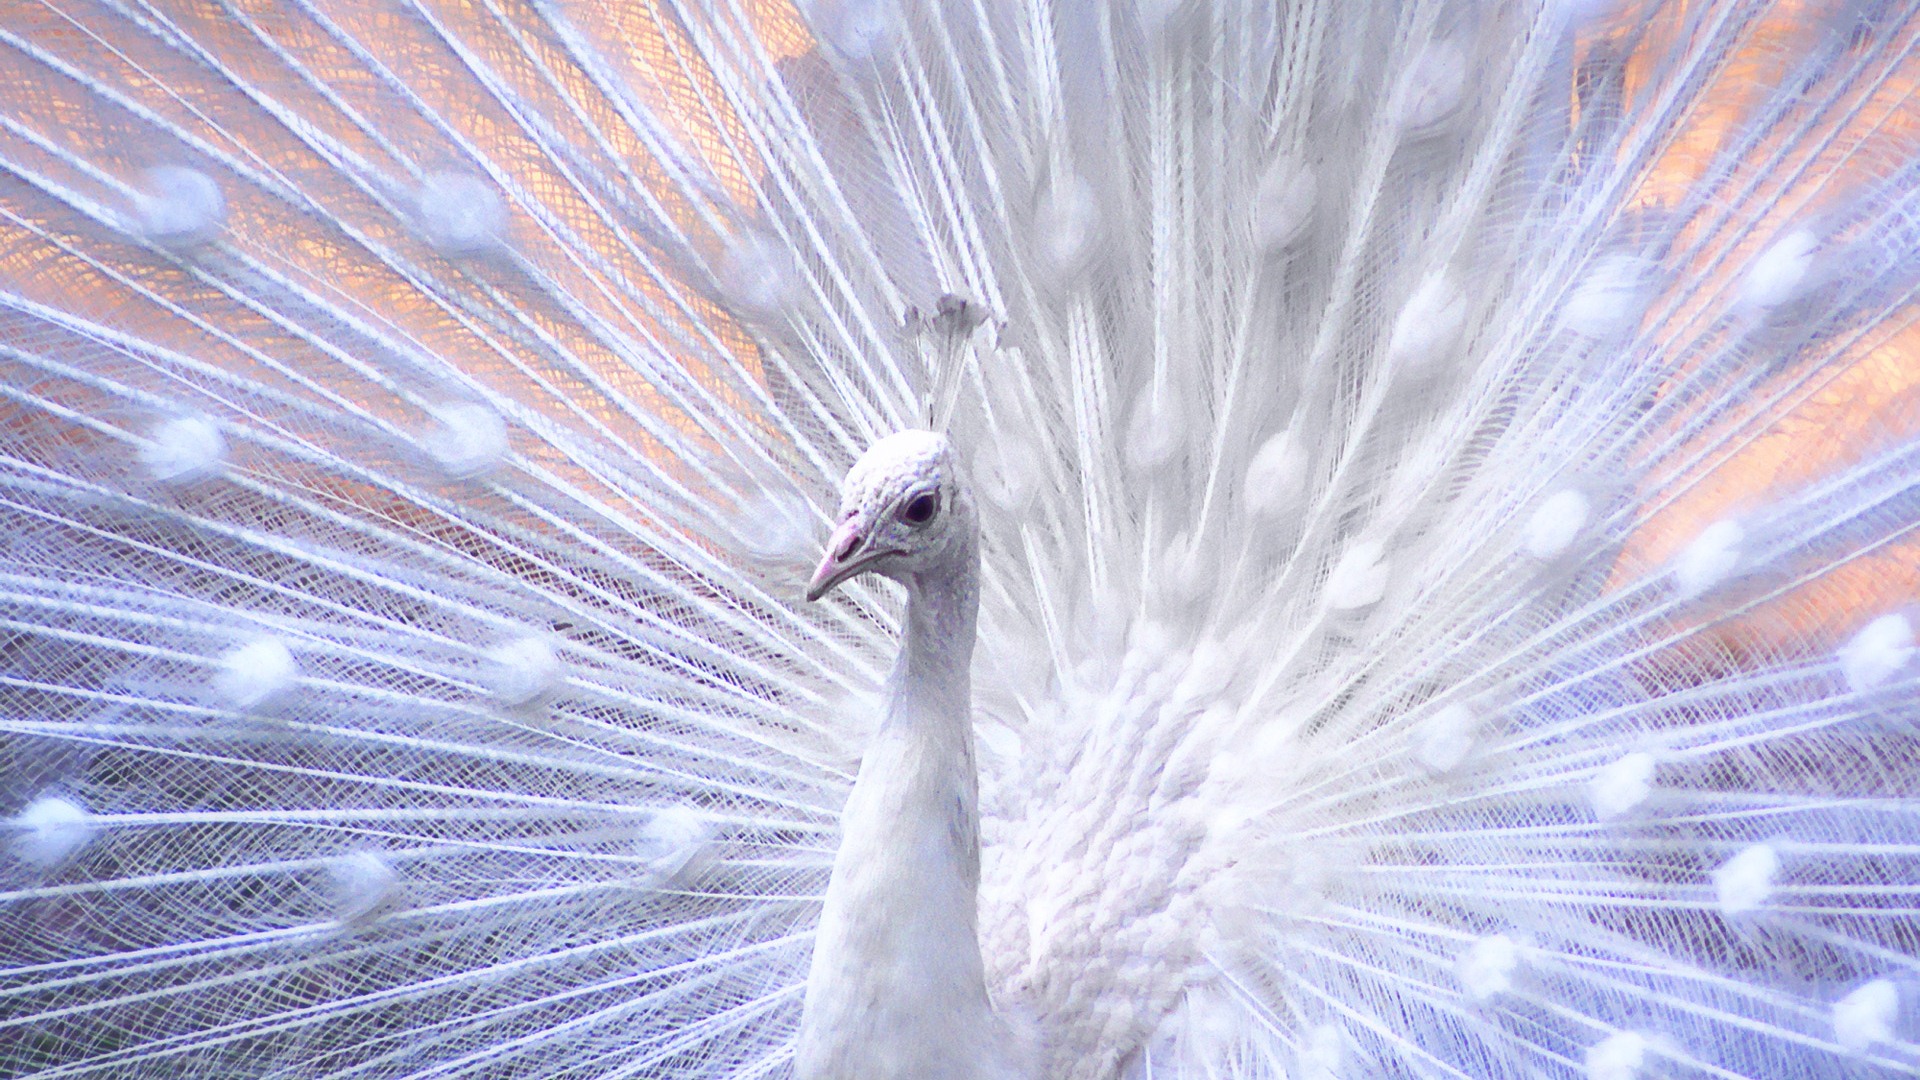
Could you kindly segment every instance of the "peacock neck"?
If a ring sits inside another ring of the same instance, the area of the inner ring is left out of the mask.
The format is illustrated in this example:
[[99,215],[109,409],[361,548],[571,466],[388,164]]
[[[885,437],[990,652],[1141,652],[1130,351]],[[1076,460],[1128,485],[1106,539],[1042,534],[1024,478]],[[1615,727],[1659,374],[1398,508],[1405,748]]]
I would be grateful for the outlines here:
[[979,561],[977,545],[970,536],[959,539],[948,557],[908,578],[908,598],[902,647],[891,679],[894,700],[941,706],[938,710],[889,708],[887,722],[898,718],[952,725],[971,733],[970,668],[976,638],[979,595]]
[[973,752],[969,666],[974,645],[978,603],[978,553],[968,546],[909,578],[906,628],[880,728],[868,745],[842,819],[842,836],[816,937],[796,1062],[799,1080],[976,1080],[1005,1076],[976,934],[979,867],[977,784]]

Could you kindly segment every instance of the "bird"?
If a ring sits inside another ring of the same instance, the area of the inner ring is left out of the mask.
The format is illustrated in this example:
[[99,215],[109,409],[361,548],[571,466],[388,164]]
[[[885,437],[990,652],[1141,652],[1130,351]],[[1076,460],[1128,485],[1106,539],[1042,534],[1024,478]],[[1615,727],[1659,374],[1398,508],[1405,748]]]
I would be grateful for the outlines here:
[[0,1077],[981,1079],[1882,1078],[1920,1073],[1920,127],[1920,10],[1875,0],[1280,0],[220,0],[24,0],[0,16]]
[[[901,649],[887,681],[881,724],[863,750],[857,778],[842,812],[841,837],[812,952],[794,1066],[798,1077],[1009,1077],[1021,1075],[1017,1052],[1004,1052],[1010,1032],[995,1026],[977,935],[977,898],[980,870],[977,775],[971,711],[971,669],[979,602],[979,555],[973,496],[953,448],[936,432],[908,430],[885,437],[861,456],[846,478],[841,518],[806,592],[811,601],[864,572],[884,575],[906,586]],[[993,1052],[955,1055],[951,1048],[972,1046]]]

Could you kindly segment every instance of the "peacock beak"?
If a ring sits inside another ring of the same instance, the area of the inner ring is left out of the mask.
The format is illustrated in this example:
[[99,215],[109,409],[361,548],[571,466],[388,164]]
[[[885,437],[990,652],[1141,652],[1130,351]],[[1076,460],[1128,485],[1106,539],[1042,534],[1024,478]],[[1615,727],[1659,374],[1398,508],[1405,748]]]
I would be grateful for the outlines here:
[[866,533],[859,518],[855,517],[842,522],[833,533],[826,546],[826,553],[811,579],[805,594],[808,601],[816,601],[840,583],[856,575],[883,552],[868,548]]

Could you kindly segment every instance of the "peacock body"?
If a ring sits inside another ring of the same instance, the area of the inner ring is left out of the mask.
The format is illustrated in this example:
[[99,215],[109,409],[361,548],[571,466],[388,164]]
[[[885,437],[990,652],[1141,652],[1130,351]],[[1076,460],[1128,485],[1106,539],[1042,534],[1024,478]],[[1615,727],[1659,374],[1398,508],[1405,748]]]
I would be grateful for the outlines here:
[[[1920,337],[1920,12],[1901,2],[925,0],[550,3],[544,0],[18,0],[0,14],[0,1077],[826,1077],[939,1053],[954,1077],[1884,1078],[1920,1072],[1920,657]],[[840,483],[867,448],[919,427],[944,432],[978,538],[965,631],[930,634],[959,666],[931,682],[907,677],[925,582],[861,577],[808,604],[810,568],[843,549]],[[891,987],[988,1007],[964,1015],[838,1005],[898,920]],[[945,740],[904,748],[894,719],[938,702]],[[871,793],[923,764],[944,780],[892,804]]]

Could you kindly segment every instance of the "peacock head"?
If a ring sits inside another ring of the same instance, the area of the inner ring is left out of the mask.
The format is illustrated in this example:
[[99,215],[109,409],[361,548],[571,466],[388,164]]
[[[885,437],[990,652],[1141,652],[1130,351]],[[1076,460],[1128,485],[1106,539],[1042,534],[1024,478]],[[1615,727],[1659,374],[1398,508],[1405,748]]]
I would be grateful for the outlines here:
[[842,582],[869,571],[904,582],[925,571],[941,566],[966,549],[974,534],[973,505],[957,459],[946,437],[929,430],[904,430],[877,441],[854,465],[843,482],[840,521],[827,544],[826,552],[806,591],[808,600],[817,600]]

